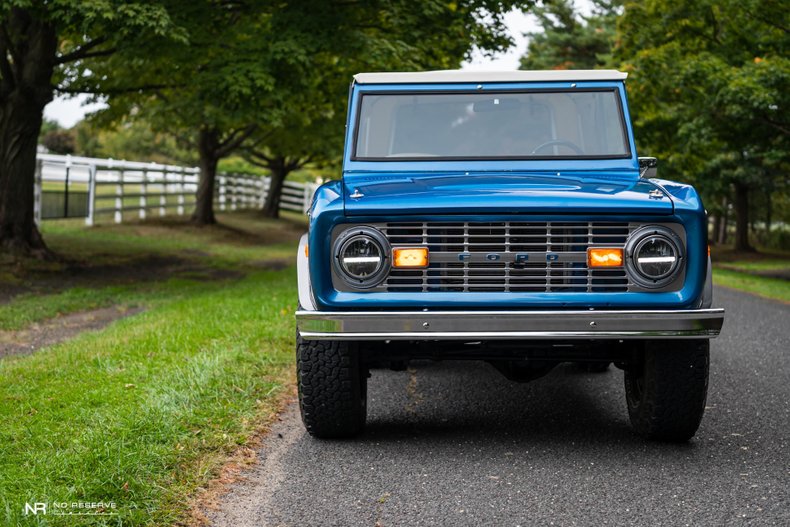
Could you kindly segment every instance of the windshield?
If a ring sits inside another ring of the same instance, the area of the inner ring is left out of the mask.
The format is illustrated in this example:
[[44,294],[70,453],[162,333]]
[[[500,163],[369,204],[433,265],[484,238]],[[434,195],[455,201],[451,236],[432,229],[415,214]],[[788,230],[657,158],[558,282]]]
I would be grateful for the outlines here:
[[407,93],[363,94],[359,108],[354,155],[355,160],[376,160],[513,159],[587,159],[622,158],[630,156],[619,99],[615,89],[599,90],[567,90],[485,93]]

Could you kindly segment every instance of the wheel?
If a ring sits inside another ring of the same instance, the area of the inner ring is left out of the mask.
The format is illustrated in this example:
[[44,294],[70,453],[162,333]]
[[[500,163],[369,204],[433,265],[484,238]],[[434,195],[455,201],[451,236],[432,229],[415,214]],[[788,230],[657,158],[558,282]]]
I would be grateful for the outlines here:
[[361,365],[358,346],[354,342],[334,341],[306,341],[297,336],[297,381],[301,416],[308,433],[317,438],[347,438],[360,434],[364,428],[366,418],[367,372]]
[[626,399],[631,423],[637,433],[651,439],[675,442],[685,442],[696,434],[704,412],[707,393],[709,365],[709,340],[704,339],[681,341],[647,341],[637,361],[626,369],[624,376]]
[[591,373],[603,373],[609,370],[610,361],[595,361],[591,362],[576,362],[577,366],[584,371]]

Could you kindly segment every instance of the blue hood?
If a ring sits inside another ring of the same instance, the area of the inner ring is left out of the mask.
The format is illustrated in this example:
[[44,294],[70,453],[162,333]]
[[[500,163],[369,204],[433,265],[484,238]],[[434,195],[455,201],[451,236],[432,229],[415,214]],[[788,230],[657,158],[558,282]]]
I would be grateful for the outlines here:
[[344,174],[344,201],[346,215],[360,215],[488,213],[652,214],[673,214],[672,198],[664,194],[659,198],[648,194],[660,188],[648,180],[616,174],[584,173],[558,175],[549,173],[499,174],[482,173],[430,174]]

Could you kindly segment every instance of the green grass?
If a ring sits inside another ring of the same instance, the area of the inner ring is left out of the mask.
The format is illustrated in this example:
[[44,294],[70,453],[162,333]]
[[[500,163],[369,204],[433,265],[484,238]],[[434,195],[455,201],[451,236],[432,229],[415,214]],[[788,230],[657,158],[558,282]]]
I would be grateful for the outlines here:
[[715,284],[740,290],[760,296],[786,302],[790,302],[790,269],[790,253],[776,250],[762,250],[755,252],[738,252],[727,246],[717,246],[713,248],[712,256],[714,267],[713,279]]
[[774,259],[770,258],[765,260],[743,261],[736,261],[718,264],[719,267],[736,270],[745,271],[773,271],[786,270],[790,269],[790,259]]
[[131,299],[126,288],[116,287],[110,287],[98,289],[90,289],[78,287],[65,290],[61,293],[48,295],[30,294],[20,295],[10,304],[0,309],[0,330],[14,330],[23,328],[35,322],[78,311],[91,310],[117,303],[119,298],[124,298],[124,302],[128,304]]
[[[261,220],[251,213],[221,214],[222,226],[203,228],[192,227],[181,219],[168,218],[164,220],[118,225],[102,225],[86,230],[79,221],[69,220],[44,223],[44,234],[50,248],[70,261],[55,263],[28,262],[21,274],[7,271],[14,266],[0,257],[0,283],[31,284],[33,292],[16,296],[11,303],[0,306],[0,330],[19,329],[32,323],[59,315],[116,304],[132,306],[176,298],[181,294],[181,281],[171,282],[166,275],[159,281],[156,276],[117,276],[115,281],[107,281],[103,275],[108,270],[126,268],[131,272],[149,264],[150,258],[178,260],[183,268],[175,273],[175,278],[200,279],[213,272],[243,274],[259,270],[272,262],[290,263],[294,258],[297,238],[306,227],[303,217],[286,213],[283,220]],[[73,284],[63,283],[75,263],[85,266],[83,281]]]
[[714,268],[713,279],[715,285],[727,287],[740,290],[760,296],[785,302],[790,302],[790,281],[784,279],[765,277],[733,270],[720,268]]
[[[303,227],[295,220],[263,223],[248,215],[230,215],[221,219],[234,228],[197,229],[177,224],[146,224],[84,229],[68,222],[45,225],[46,240],[62,255],[88,261],[98,272],[138,262],[141,255],[186,258],[184,269],[161,280],[117,285],[97,277],[93,282],[55,292],[35,291],[19,295],[0,307],[0,325],[7,329],[87,306],[134,303],[147,311],[33,354],[0,359],[0,503],[0,525],[168,525],[186,520],[189,498],[214,475],[230,453],[259,429],[292,383],[293,312],[296,307],[295,270],[291,267],[278,271],[263,270],[262,262],[294,258],[296,233]],[[119,517],[23,516],[25,502],[77,502],[115,501]],[[26,285],[60,272],[59,264],[30,264],[23,270],[5,271],[0,280],[13,280]],[[199,264],[200,268],[236,273],[212,278],[189,270]]]

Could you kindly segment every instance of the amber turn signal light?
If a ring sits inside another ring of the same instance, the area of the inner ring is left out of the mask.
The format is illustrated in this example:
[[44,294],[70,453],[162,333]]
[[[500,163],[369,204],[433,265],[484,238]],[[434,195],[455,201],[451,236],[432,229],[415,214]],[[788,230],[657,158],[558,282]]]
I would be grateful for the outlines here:
[[587,259],[588,267],[619,267],[623,265],[623,248],[589,248],[587,252]]
[[427,248],[393,248],[393,267],[398,268],[424,268],[428,266],[429,260]]

